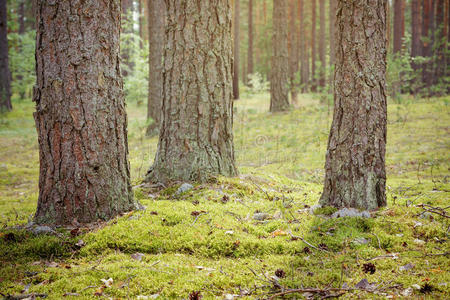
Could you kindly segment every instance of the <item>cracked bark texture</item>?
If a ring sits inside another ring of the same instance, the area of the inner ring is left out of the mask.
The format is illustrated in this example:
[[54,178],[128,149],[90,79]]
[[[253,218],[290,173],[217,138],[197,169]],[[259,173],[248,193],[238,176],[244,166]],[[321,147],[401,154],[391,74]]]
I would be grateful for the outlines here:
[[0,112],[4,111],[8,111],[12,110],[11,99],[11,75],[9,67],[8,41],[7,38],[7,0],[0,0]]
[[385,188],[386,180],[385,164],[386,134],[386,18],[387,4],[385,0],[339,0],[337,10],[336,35],[336,68],[335,73],[334,112],[326,157],[324,190],[320,201],[321,205],[329,205],[337,207],[351,207],[363,209],[375,209],[386,204]]
[[150,17],[148,21],[149,26],[149,84],[148,103],[147,118],[153,120],[153,123],[148,126],[147,131],[147,135],[152,135],[158,132],[161,121],[162,91],[163,91],[163,75],[162,77],[163,67],[164,44],[165,38],[166,10],[164,0],[148,0],[148,4]]
[[273,7],[273,44],[272,63],[270,83],[270,112],[277,112],[289,110],[289,103],[288,99],[289,89],[289,68],[288,45],[288,35],[287,12],[287,0],[274,0]]
[[35,217],[36,223],[62,225],[76,222],[87,223],[99,220],[107,220],[119,214],[136,208],[130,183],[130,168],[128,158],[127,131],[127,122],[119,64],[120,8],[121,0],[101,1],[90,0],[75,1],[38,0],[37,5],[36,71],[37,79],[33,99],[36,103],[36,111],[34,115],[38,135],[40,158],[39,195],[37,210]]
[[166,42],[164,58],[162,120],[157,152],[154,162],[147,175],[147,181],[166,183],[177,181],[205,182],[217,175],[233,176],[237,174],[234,158],[232,123],[233,118],[232,95],[232,47],[231,24],[231,9],[229,0],[198,1],[194,0],[166,0],[167,17]]

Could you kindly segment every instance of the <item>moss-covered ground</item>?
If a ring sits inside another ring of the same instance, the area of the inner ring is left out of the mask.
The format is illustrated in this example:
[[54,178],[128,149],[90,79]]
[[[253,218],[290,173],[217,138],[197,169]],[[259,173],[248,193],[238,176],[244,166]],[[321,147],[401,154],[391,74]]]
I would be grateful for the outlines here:
[[[194,298],[194,290],[205,298],[266,298],[283,289],[353,287],[364,278],[374,284],[371,291],[360,290],[344,291],[342,298],[450,298],[449,214],[450,196],[450,130],[449,97],[426,99],[404,98],[401,104],[389,103],[387,164],[388,206],[374,213],[372,218],[330,218],[333,209],[323,208],[312,214],[308,208],[317,203],[321,193],[325,152],[332,110],[311,95],[301,95],[301,106],[285,114],[268,114],[268,93],[244,97],[235,103],[235,147],[240,176],[235,178],[218,178],[214,183],[198,185],[185,193],[177,194],[178,184],[158,191],[135,186],[135,196],[148,209],[121,216],[92,230],[82,228],[77,231],[60,230],[57,236],[35,236],[30,232],[12,227],[28,223],[35,211],[38,193],[38,146],[32,117],[33,105],[28,102],[17,103],[14,111],[0,117],[0,274],[0,290],[1,294],[44,293],[51,299],[84,299],[103,297],[117,299]],[[145,107],[129,104],[129,138],[133,185],[138,186],[154,156],[157,138],[145,138]],[[286,297],[308,297],[314,294],[294,293]],[[425,213],[431,206],[444,209]]]

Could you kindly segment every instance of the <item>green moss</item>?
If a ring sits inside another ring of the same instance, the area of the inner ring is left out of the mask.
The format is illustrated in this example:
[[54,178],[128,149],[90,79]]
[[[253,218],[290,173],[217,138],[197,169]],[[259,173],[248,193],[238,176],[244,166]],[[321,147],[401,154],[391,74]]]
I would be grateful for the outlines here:
[[315,210],[314,213],[316,215],[321,215],[330,216],[339,209],[336,208],[331,206],[323,206],[325,207],[320,207]]

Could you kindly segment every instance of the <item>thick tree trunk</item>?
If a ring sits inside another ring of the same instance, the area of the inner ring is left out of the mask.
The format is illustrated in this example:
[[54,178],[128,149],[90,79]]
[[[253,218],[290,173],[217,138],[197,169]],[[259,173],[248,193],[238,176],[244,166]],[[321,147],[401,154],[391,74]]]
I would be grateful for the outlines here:
[[[419,0],[411,0],[411,35],[412,40],[411,45],[411,55],[413,58],[419,56],[421,56],[421,44],[420,37],[421,33],[420,22],[420,9]],[[413,64],[414,67],[417,68],[417,64]]]
[[232,99],[232,45],[230,0],[197,1],[193,0],[166,0],[168,18],[163,77],[163,116],[157,152],[154,163],[147,175],[147,180],[151,182],[194,181],[204,182],[217,175],[233,176],[237,174],[234,161],[232,122],[233,118]]
[[321,63],[320,68],[319,80],[319,84],[322,88],[325,87],[325,69],[326,67],[325,48],[325,0],[319,0],[320,27],[319,40],[319,58]]
[[289,86],[288,78],[289,70],[288,45],[287,4],[287,0],[274,0],[273,7],[273,30],[274,34],[273,39],[273,44],[272,63],[270,83],[270,111],[273,112],[285,111],[289,109],[289,100],[288,102]]
[[311,29],[311,90],[315,93],[317,89],[316,80],[316,22],[317,24],[316,17],[316,0],[312,0],[311,3],[312,22]]
[[398,53],[401,51],[404,34],[404,0],[395,0],[394,5],[394,36],[393,51],[394,53]]
[[253,25],[253,0],[249,0],[248,13],[248,48],[247,61],[248,65],[247,70],[247,74],[253,74],[254,72],[253,51],[254,51],[253,42],[254,35],[253,34],[254,30]]
[[7,23],[7,0],[0,0],[0,113],[4,111],[8,111],[12,110],[11,97],[11,75],[9,67],[9,58],[8,49],[7,30],[8,32]]
[[234,50],[233,73],[233,99],[238,100],[239,98],[239,71],[240,61],[239,57],[240,51],[240,0],[235,0],[234,3]]
[[165,37],[166,9],[164,0],[148,0],[148,4],[150,17],[148,20],[149,42],[149,76],[148,99],[147,120],[152,119],[153,121],[147,129],[147,135],[149,136],[158,133],[161,122],[162,107],[163,87],[163,61]]
[[329,7],[329,35],[330,47],[329,51],[330,59],[329,65],[330,63],[330,77],[329,81],[331,92],[333,89],[333,84],[335,57],[335,46],[334,39],[335,33],[336,11],[336,0],[330,0]]
[[36,43],[36,64],[37,82],[33,97],[36,104],[36,111],[34,115],[38,136],[40,155],[39,197],[35,221],[41,224],[52,224],[63,225],[75,222],[88,223],[98,220],[107,220],[119,214],[136,208],[130,183],[130,168],[128,158],[127,131],[127,121],[119,63],[120,19],[120,1],[55,1],[37,0],[37,24],[39,24]]
[[[429,58],[432,56],[433,34],[433,0],[424,0],[422,10],[422,56]],[[430,62],[423,64],[422,79],[425,85],[428,89],[432,84],[433,76],[431,71],[433,62],[431,60]]]
[[296,106],[298,102],[298,95],[296,77],[297,79],[298,63],[298,59],[299,55],[298,52],[297,39],[298,35],[296,23],[296,0],[289,0],[289,25],[288,40],[289,62],[289,75],[291,98],[291,103]]
[[386,94],[385,90],[386,66],[386,38],[387,4],[385,0],[339,0],[338,5],[336,41],[335,101],[333,118],[326,157],[324,190],[320,201],[321,205],[329,205],[337,207],[353,207],[363,209],[375,209],[386,204],[385,186],[386,182],[385,163],[386,135]]
[[436,68],[435,73],[435,83],[445,82],[445,78],[447,69],[446,63],[447,59],[445,55],[447,43],[445,31],[446,24],[444,23],[445,17],[445,7],[444,0],[436,0],[436,59],[435,64]]

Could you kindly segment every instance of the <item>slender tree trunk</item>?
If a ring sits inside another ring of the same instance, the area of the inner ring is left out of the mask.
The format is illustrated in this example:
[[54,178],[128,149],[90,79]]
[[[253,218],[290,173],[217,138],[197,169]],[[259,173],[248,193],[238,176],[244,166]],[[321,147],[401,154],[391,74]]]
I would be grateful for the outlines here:
[[240,51],[240,0],[235,0],[234,3],[234,51],[233,74],[233,99],[238,100],[239,98],[239,71],[240,61],[239,57]]
[[289,86],[288,78],[289,70],[288,43],[287,4],[287,0],[274,0],[273,7],[273,30],[274,34],[273,39],[273,50],[270,86],[270,91],[271,95],[270,100],[270,111],[273,112],[285,111],[289,109],[289,100],[288,102]]
[[64,225],[78,222],[88,223],[100,220],[107,220],[119,214],[136,208],[130,183],[130,168],[128,158],[127,131],[127,121],[119,63],[120,1],[100,1],[88,0],[82,2],[37,0],[37,24],[39,24],[36,45],[36,62],[37,84],[32,98],[36,103],[36,111],[34,115],[38,135],[40,155],[39,197],[35,219],[36,223]]
[[163,87],[163,61],[165,37],[165,29],[166,9],[164,0],[148,0],[148,4],[150,17],[148,20],[149,42],[149,82],[147,119],[152,119],[153,121],[147,129],[147,135],[150,136],[158,133],[161,122]]
[[325,87],[325,70],[326,66],[325,49],[325,0],[319,0],[320,25],[319,42],[319,56],[321,64],[320,67],[320,78],[319,83],[322,88]]
[[7,23],[7,0],[0,0],[0,113],[4,111],[8,111],[12,110],[11,97],[11,75],[9,67],[9,58],[8,49],[7,30],[8,32]]
[[253,34],[254,30],[253,25],[253,0],[249,0],[248,13],[248,47],[247,64],[248,62],[247,74],[252,74],[254,73],[253,54],[254,49],[253,48]]
[[20,0],[18,7],[18,20],[19,26],[18,33],[20,34],[24,34],[25,32],[25,5],[24,0]]
[[22,0],[25,4],[24,10],[25,9],[24,15],[25,13],[25,22],[24,27],[25,25],[25,31],[28,30],[36,30],[35,19],[35,13],[36,7],[35,9],[36,4],[36,0],[29,1],[23,0]]
[[232,123],[233,119],[232,86],[232,44],[230,0],[197,1],[193,0],[166,0],[168,19],[164,66],[163,83],[163,116],[157,152],[154,163],[147,175],[147,181],[167,183],[174,181],[207,181],[217,175],[233,176],[237,174],[234,161],[234,153]]
[[[432,39],[433,32],[432,27],[433,17],[432,19],[433,11],[433,0],[423,0],[422,17],[422,50],[423,48],[422,56],[429,58],[431,60],[432,52],[433,38]],[[431,84],[432,84],[433,78],[431,70],[432,66],[432,62],[431,61],[427,63],[423,64],[422,79],[426,88],[430,88]]]
[[311,3],[312,16],[311,35],[311,88],[313,92],[316,92],[317,88],[316,81],[316,32],[316,0],[312,0]]
[[404,0],[395,0],[394,5],[394,42],[393,49],[394,53],[398,53],[401,51],[402,47],[402,43],[404,35]]
[[[414,58],[418,56],[421,56],[421,51],[420,30],[421,32],[420,23],[420,9],[419,0],[411,0],[411,33],[412,37],[411,50],[411,56]],[[414,68],[417,69],[417,64],[413,64]]]
[[335,33],[336,11],[336,5],[337,1],[335,0],[330,0],[329,7],[329,32],[330,50],[330,54],[329,52],[330,58],[330,77],[329,81],[331,92],[333,89],[333,83],[335,59],[335,48],[334,37]]
[[336,58],[334,115],[328,145],[325,168],[325,179],[324,188],[320,203],[337,207],[351,207],[363,209],[375,209],[386,204],[385,186],[386,182],[385,163],[386,135],[386,40],[387,2],[383,0],[338,0],[338,6],[336,40]]
[[297,37],[298,35],[296,23],[296,0],[289,0],[289,24],[288,41],[289,63],[289,75],[291,98],[291,102],[294,106],[298,104],[298,95],[296,79],[297,75],[298,67],[298,54]]
[[[133,10],[133,0],[121,0],[121,11],[122,15],[121,18],[122,22],[121,26],[123,27],[124,23],[128,21],[130,21],[128,17],[129,17],[130,10]],[[127,66],[127,68],[122,68],[122,73],[124,77],[128,76],[128,70],[132,70],[133,66],[131,61],[130,60],[130,55],[129,51],[122,51],[122,55],[121,56],[123,64]],[[126,28],[123,32],[128,33]],[[36,0],[34,1],[38,1],[40,0]]]
[[444,2],[447,0],[436,0],[436,59],[435,64],[436,68],[435,73],[435,83],[444,83],[445,81],[446,70],[447,68],[446,62],[447,60],[445,56],[446,44],[447,43],[445,31],[446,24],[444,23],[445,17],[445,6]]
[[299,19],[299,32],[300,54],[300,64],[301,62],[300,71],[302,92],[306,93],[308,82],[308,68],[309,66],[308,61],[309,61],[307,45],[306,40],[307,40],[305,28],[304,5],[304,0],[298,0]]

